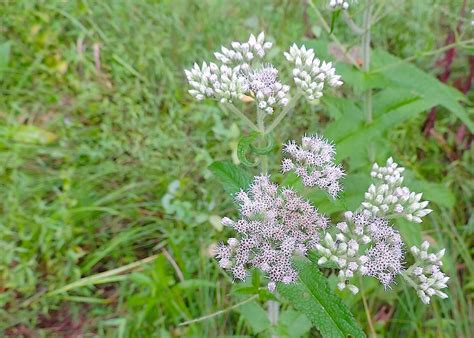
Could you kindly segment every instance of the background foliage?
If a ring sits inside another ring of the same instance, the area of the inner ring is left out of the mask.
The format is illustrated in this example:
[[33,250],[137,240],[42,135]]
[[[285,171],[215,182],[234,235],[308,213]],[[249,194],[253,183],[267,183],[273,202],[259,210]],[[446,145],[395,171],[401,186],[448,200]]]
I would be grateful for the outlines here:
[[[212,173],[220,169],[208,166],[217,160],[236,160],[237,139],[248,132],[231,116],[224,114],[214,102],[195,103],[186,92],[183,70],[197,60],[208,58],[220,45],[265,30],[280,49],[271,56],[275,63],[283,64],[282,51],[293,42],[303,41],[329,60],[338,56],[327,47],[331,42],[311,7],[304,1],[83,1],[17,1],[3,2],[0,6],[0,197],[0,336],[69,336],[90,335],[123,337],[172,336],[267,336],[270,328],[281,336],[319,336],[306,317],[284,304],[278,328],[271,328],[260,300],[255,299],[219,316],[185,326],[178,324],[244,302],[259,285],[258,273],[247,284],[235,285],[208,255],[211,247],[226,237],[219,218],[235,213],[232,201]],[[374,68],[367,76],[342,60],[336,66],[346,82],[342,95],[330,92],[319,106],[300,104],[274,135],[278,144],[306,133],[322,132],[337,143],[339,158],[348,170],[344,200],[335,204],[319,193],[306,195],[323,211],[332,214],[357,205],[367,185],[370,160],[383,161],[389,154],[408,168],[410,188],[423,191],[435,210],[420,227],[398,224],[410,244],[424,238],[449,252],[444,263],[450,279],[450,298],[425,307],[402,283],[387,292],[373,281],[367,281],[360,296],[338,293],[367,332],[370,319],[380,336],[472,336],[474,273],[473,253],[474,229],[473,206],[472,88],[464,96],[455,87],[472,77],[473,44],[455,45],[457,53],[444,84],[435,78],[445,71],[446,37],[453,31],[460,42],[474,37],[468,10],[462,15],[463,1],[379,0],[381,18],[373,29]],[[374,88],[374,122],[364,123],[360,93],[366,88]],[[338,21],[334,33],[348,48],[358,40]],[[437,110],[434,128],[426,128],[425,120],[435,105]],[[270,171],[278,173],[279,150],[275,149]],[[375,159],[367,155],[367,144],[375,144]],[[330,15],[319,1],[313,1],[329,20]],[[369,317],[364,310],[363,301],[368,301]],[[353,17],[361,17],[357,7]]]

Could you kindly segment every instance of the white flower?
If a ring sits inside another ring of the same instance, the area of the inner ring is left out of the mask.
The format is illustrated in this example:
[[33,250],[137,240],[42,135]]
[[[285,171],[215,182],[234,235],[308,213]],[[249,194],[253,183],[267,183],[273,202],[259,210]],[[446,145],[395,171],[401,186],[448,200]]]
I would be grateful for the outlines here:
[[220,61],[225,64],[245,64],[247,65],[255,59],[262,59],[265,55],[267,50],[272,47],[272,42],[266,42],[264,32],[261,32],[256,38],[252,33],[247,42],[239,42],[235,41],[231,43],[231,47],[227,48],[223,46],[221,47],[221,51],[214,53],[215,57]]
[[315,57],[315,53],[313,49],[306,49],[305,45],[298,47],[295,43],[290,47],[289,51],[284,53],[287,60],[294,65],[293,74],[294,82],[304,93],[309,100],[318,100],[323,94],[324,85],[327,84],[332,87],[337,87],[342,85],[344,83],[340,80],[341,76],[335,74],[335,68],[333,68],[331,62],[327,63]]
[[290,87],[286,85],[282,85],[278,80],[278,70],[269,64],[250,72],[248,79],[250,86],[250,88],[255,95],[258,107],[269,114],[273,114],[275,105],[285,106],[288,102],[287,95],[289,91]]
[[428,253],[429,244],[426,240],[419,248],[414,246],[410,249],[415,259],[415,263],[406,270],[407,278],[411,278],[418,295],[424,304],[429,304],[431,297],[435,295],[443,299],[448,297],[446,293],[442,292],[441,290],[447,287],[447,283],[449,279],[440,269],[442,265],[441,258],[444,256],[445,250],[443,249],[436,254]]
[[302,180],[303,185],[311,187],[317,186],[321,189],[326,190],[334,199],[342,189],[339,181],[344,175],[344,171],[340,165],[334,164],[335,151],[334,146],[325,139],[317,135],[313,136],[303,136],[301,146],[292,141],[288,142],[283,148],[283,152],[291,157],[283,160],[281,167],[283,173],[294,171]]
[[[346,10],[348,9],[350,5],[348,0],[330,0],[329,3],[329,8],[333,10],[336,10],[341,9]],[[355,0],[350,1],[350,2],[355,3],[358,1],[356,0]]]
[[327,219],[318,213],[316,209],[290,189],[281,189],[270,181],[269,176],[256,176],[248,192],[242,191],[236,194],[235,198],[240,207],[241,220],[231,221],[227,218],[223,218],[223,224],[232,227],[239,235],[239,239],[232,238],[228,241],[228,245],[219,245],[216,250],[216,257],[219,261],[220,266],[231,271],[236,279],[246,279],[248,268],[255,267],[266,273],[270,281],[268,287],[270,291],[274,290],[277,282],[290,283],[296,280],[297,274],[290,263],[293,255],[303,255],[310,249],[314,249],[319,242],[319,233],[327,227]]
[[416,223],[421,223],[423,217],[430,213],[431,209],[426,208],[429,202],[425,201],[421,201],[422,193],[411,192],[408,187],[402,186],[403,180],[402,174],[405,168],[400,167],[390,157],[383,168],[376,163],[372,166],[371,177],[376,181],[369,188],[365,195],[365,200],[361,206],[361,211],[373,217],[384,217],[390,215],[398,215]]
[[197,64],[194,64],[193,68],[189,70],[185,70],[185,74],[192,89],[188,92],[198,100],[202,100],[207,97],[211,97],[224,102],[232,101],[232,99],[240,99],[244,93],[248,91],[248,82],[246,78],[241,75],[239,66],[232,68],[226,65],[221,65],[220,67],[214,63],[208,64],[204,62],[201,67]]
[[271,115],[279,107],[285,106],[289,103],[288,94],[290,87],[278,82],[278,70],[270,64],[265,64],[261,62],[265,55],[267,50],[272,47],[272,43],[266,42],[263,31],[256,37],[252,34],[247,42],[232,42],[231,47],[222,46],[220,52],[213,53],[220,64],[204,62],[200,68],[196,63],[193,68],[185,71],[186,76],[191,87],[189,93],[198,100],[202,100],[207,97],[216,99],[222,102],[232,102],[241,98],[246,95],[254,98],[259,109]]

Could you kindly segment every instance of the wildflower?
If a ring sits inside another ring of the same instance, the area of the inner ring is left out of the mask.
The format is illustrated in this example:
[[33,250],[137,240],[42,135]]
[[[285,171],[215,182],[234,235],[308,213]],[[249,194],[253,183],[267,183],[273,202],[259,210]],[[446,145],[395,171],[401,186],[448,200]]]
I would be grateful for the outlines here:
[[235,99],[240,99],[244,93],[248,91],[248,80],[240,74],[240,67],[238,66],[232,68],[226,65],[221,65],[220,68],[217,64],[213,63],[208,64],[204,62],[201,67],[197,64],[194,64],[193,68],[189,70],[185,70],[185,74],[192,89],[189,90],[189,93],[198,100],[202,100],[207,97],[212,97],[222,102],[229,102]]
[[441,290],[447,287],[447,283],[449,279],[440,269],[442,262],[441,260],[445,253],[445,249],[440,250],[438,253],[428,253],[429,243],[426,241],[422,243],[420,248],[413,246],[410,250],[415,258],[415,263],[406,270],[406,277],[412,281],[411,285],[416,289],[418,295],[424,304],[429,304],[431,297],[435,295],[443,299],[448,297],[446,293],[442,292]]
[[295,84],[300,88],[309,100],[318,100],[323,94],[324,85],[326,84],[332,87],[337,87],[343,84],[340,76],[335,74],[335,68],[333,68],[331,62],[327,63],[315,57],[315,53],[313,49],[306,49],[305,45],[298,47],[295,43],[290,47],[289,52],[284,52],[285,58],[295,66],[292,72]]
[[[252,33],[246,42],[233,41],[229,47],[222,46],[220,51],[213,53],[218,62],[203,62],[201,66],[194,64],[193,68],[184,71],[191,88],[188,92],[199,101],[208,98],[212,98],[224,103],[236,102],[246,96],[253,98],[259,110],[272,114],[276,109],[288,106],[290,86],[281,83],[278,78],[279,72],[273,65],[263,62],[268,50],[272,48],[272,43],[265,40],[265,36],[262,31],[256,38]],[[331,63],[322,62],[314,56],[314,51],[310,49],[306,51],[305,46],[301,50],[305,52],[301,54],[295,44],[290,50],[290,54],[285,53],[288,60],[296,63],[296,67],[293,71],[296,84],[303,88],[309,99],[316,99],[321,97],[325,81],[331,86],[337,86],[341,84],[340,77],[336,75]],[[303,59],[307,64],[300,64]]]
[[269,280],[268,287],[270,291],[275,290],[276,282],[291,283],[296,280],[297,274],[291,264],[292,255],[305,255],[309,249],[314,249],[319,242],[319,233],[328,226],[327,219],[318,213],[314,207],[300,197],[292,189],[283,189],[271,182],[268,176],[256,176],[248,192],[240,191],[235,197],[239,207],[241,217],[237,222],[225,217],[222,221],[223,225],[233,228],[239,235],[239,239],[232,239],[226,245],[222,244],[216,248],[216,256],[221,267],[231,271],[234,278],[242,280],[246,278],[248,269],[252,267],[258,268],[268,276]]
[[[329,3],[329,5],[330,9],[335,10],[341,9],[346,10],[348,9],[350,5],[348,0],[330,0]],[[353,3],[357,2],[357,0],[352,0]]]
[[371,185],[365,195],[365,200],[362,204],[362,212],[373,217],[396,216],[401,216],[416,223],[421,223],[423,217],[430,213],[431,209],[426,208],[429,202],[425,201],[421,201],[422,193],[418,194],[410,191],[407,187],[402,186],[403,180],[402,172],[406,169],[397,165],[393,160],[394,159],[390,158],[386,161],[386,166],[381,167],[376,163],[372,167],[371,177],[375,179],[376,183]]
[[290,156],[282,161],[282,171],[285,173],[293,170],[302,180],[303,185],[311,187],[317,186],[321,189],[326,190],[334,199],[342,189],[339,180],[344,176],[344,172],[341,166],[334,164],[335,151],[334,146],[325,139],[317,135],[313,136],[303,136],[301,146],[297,145],[294,141],[287,142],[282,151]]
[[336,224],[337,231],[334,236],[335,240],[328,231],[323,241],[317,245],[316,249],[322,257],[317,261],[320,265],[330,261],[334,262],[340,270],[338,274],[338,288],[342,290],[347,288],[353,293],[358,293],[358,288],[349,282],[357,273],[377,278],[386,288],[392,284],[397,274],[401,272],[403,265],[403,242],[398,232],[390,226],[385,219],[372,219],[360,213],[346,213],[344,222]]
[[278,79],[278,71],[272,64],[262,63],[266,53],[272,46],[272,42],[265,41],[265,36],[262,31],[256,38],[252,33],[247,42],[232,42],[230,47],[222,46],[219,52],[215,52],[214,55],[220,64],[212,63],[203,63],[201,68],[196,63],[191,70],[184,70],[191,88],[188,92],[199,101],[205,98],[213,98],[223,102],[233,102],[241,99],[245,95],[254,98],[259,109],[269,114],[273,113],[277,107],[285,107],[288,103],[288,95],[290,87],[281,83]]
[[248,77],[250,83],[250,87],[256,98],[258,108],[270,114],[274,112],[274,105],[286,106],[288,103],[287,93],[288,94],[290,87],[277,82],[278,70],[269,64],[251,72]]

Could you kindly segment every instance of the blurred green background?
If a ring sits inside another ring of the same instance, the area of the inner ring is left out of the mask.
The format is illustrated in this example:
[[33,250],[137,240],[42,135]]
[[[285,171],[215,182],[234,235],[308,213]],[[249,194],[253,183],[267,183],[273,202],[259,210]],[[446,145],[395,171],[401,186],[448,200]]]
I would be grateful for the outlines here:
[[[112,337],[239,336],[267,336],[261,307],[255,302],[193,325],[177,327],[179,323],[224,309],[249,297],[234,288],[232,281],[209,256],[210,247],[228,236],[219,223],[221,217],[236,214],[232,201],[207,168],[214,160],[237,160],[235,153],[239,137],[249,131],[212,101],[196,102],[188,94],[183,71],[196,61],[209,59],[221,45],[264,30],[276,46],[269,58],[277,65],[284,65],[282,53],[293,41],[322,46],[331,40],[311,6],[304,1],[221,1],[217,0],[137,1],[19,1],[3,1],[0,6],[0,289],[0,336],[51,337],[108,336]],[[447,250],[446,273],[451,276],[449,298],[425,306],[401,283],[386,291],[376,283],[365,284],[365,294],[377,334],[388,337],[473,337],[474,269],[473,166],[472,133],[458,118],[463,114],[472,120],[474,91],[469,88],[465,97],[450,86],[466,83],[473,72],[473,18],[464,0],[378,0],[376,7],[379,19],[373,28],[373,47],[408,61],[422,70],[412,73],[410,67],[380,76],[367,76],[340,62],[336,67],[347,77],[342,93],[330,92],[318,107],[301,102],[274,133],[278,144],[310,132],[323,132],[337,143],[348,172],[348,190],[360,193],[366,189],[370,159],[363,156],[365,142],[375,143],[378,162],[391,155],[408,169],[410,186],[424,192],[434,211],[421,226],[409,226],[403,230],[409,244],[424,238]],[[303,317],[293,332],[294,313],[283,304],[280,335],[319,337]],[[361,122],[361,89],[374,87],[376,127]],[[340,294],[367,331],[367,317],[360,297]],[[333,32],[346,47],[356,46],[359,40],[338,20]],[[452,43],[457,51],[444,86],[434,78],[446,70],[441,61]],[[438,106],[435,126],[424,133],[424,124],[432,106]],[[331,206],[319,196],[321,210],[331,214],[342,209],[341,205]],[[395,60],[383,55],[375,58],[374,67],[384,68]],[[323,0],[312,2],[330,22],[331,16]],[[278,173],[279,154],[278,148],[270,161],[270,172]],[[358,129],[349,136],[341,134],[354,123]],[[360,20],[362,10],[354,6],[351,15]],[[423,104],[410,107],[414,96]],[[316,51],[333,59],[325,48]],[[457,40],[445,42],[451,31]]]

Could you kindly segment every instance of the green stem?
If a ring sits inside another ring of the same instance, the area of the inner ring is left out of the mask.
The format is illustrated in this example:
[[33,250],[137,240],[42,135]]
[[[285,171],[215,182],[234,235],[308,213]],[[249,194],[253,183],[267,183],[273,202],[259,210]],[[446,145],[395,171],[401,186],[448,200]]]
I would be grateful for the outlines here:
[[[266,136],[264,120],[266,113],[262,110],[258,109],[257,116],[257,126],[259,131],[261,135],[260,145],[265,147],[265,134]],[[265,155],[260,155],[260,167],[262,174],[266,174],[268,170],[268,161],[266,153]]]
[[257,125],[256,125],[244,114],[236,107],[231,103],[224,103],[222,105],[240,118],[247,123],[249,127],[255,131],[260,132],[260,130]]
[[319,20],[320,20],[323,27],[327,32],[332,40],[333,40],[344,53],[345,57],[357,68],[361,68],[360,67],[358,63],[350,53],[348,50],[340,41],[335,35],[331,33],[331,29],[329,25],[324,18],[324,17],[318,9],[314,4],[312,0],[309,0],[308,3],[312,9],[313,9]]
[[284,108],[280,113],[272,122],[266,130],[265,129],[264,135],[271,133],[279,124],[283,119],[286,116],[296,103],[303,94],[301,90],[298,90],[293,98],[291,98],[290,102]]

